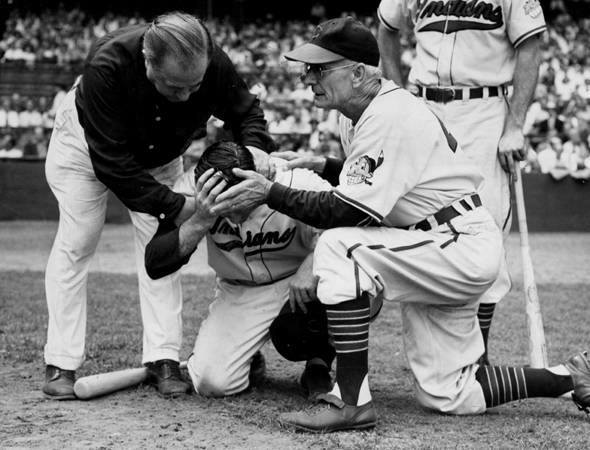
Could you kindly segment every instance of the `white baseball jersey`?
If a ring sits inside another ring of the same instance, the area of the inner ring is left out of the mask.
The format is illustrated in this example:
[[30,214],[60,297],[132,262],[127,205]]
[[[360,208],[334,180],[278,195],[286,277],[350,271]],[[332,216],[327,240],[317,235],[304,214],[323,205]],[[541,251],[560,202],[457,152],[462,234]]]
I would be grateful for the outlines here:
[[[312,251],[320,231],[262,205],[254,210],[245,222],[236,225],[224,218],[219,218],[206,236],[208,255],[208,262],[220,279],[250,285],[261,285],[282,279],[295,273],[307,255]],[[277,171],[275,181],[292,188],[319,191],[332,189],[331,185],[313,172],[305,169],[295,169],[291,171]],[[188,195],[194,195],[194,177],[191,170],[175,187],[174,191]]]
[[336,195],[344,201],[355,206],[385,225],[398,227],[412,225],[435,213],[444,207],[469,194],[476,192],[483,178],[475,165],[464,153],[453,136],[449,134],[442,123],[426,105],[407,91],[399,88],[393,81],[382,80],[382,86],[379,93],[362,114],[356,124],[344,116],[340,116],[340,134],[344,151],[347,157],[340,177]]
[[378,16],[383,26],[391,30],[400,29],[407,25],[416,32],[416,49],[417,55],[410,73],[409,80],[413,83],[425,86],[495,86],[510,83],[513,77],[516,57],[515,49],[529,37],[543,32],[546,28],[543,12],[538,0],[382,0],[378,9]]
[[[417,399],[426,407],[453,414],[479,413],[485,411],[485,399],[475,376],[477,360],[484,350],[476,313],[480,297],[496,279],[501,262],[502,236],[491,215],[482,207],[472,207],[446,224],[432,224],[429,231],[397,228],[417,223],[452,203],[455,207],[477,190],[482,180],[479,170],[424,102],[391,82],[383,80],[381,89],[354,125],[348,118],[340,118],[341,139],[347,156],[335,195],[369,214],[386,226],[358,228],[350,227],[326,230],[319,238],[314,254],[314,273],[319,279],[317,294],[321,302],[329,305],[343,303],[364,293],[401,303],[404,346],[408,362],[414,376]],[[370,392],[362,387],[358,405],[370,401]]]

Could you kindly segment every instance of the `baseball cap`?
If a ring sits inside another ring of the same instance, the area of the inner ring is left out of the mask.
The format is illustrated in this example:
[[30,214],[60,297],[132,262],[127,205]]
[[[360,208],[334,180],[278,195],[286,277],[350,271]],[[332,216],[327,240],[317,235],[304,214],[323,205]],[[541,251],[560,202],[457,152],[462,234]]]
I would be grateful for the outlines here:
[[369,29],[357,20],[351,17],[344,17],[326,21],[318,25],[314,31],[311,41],[285,54],[285,59],[311,64],[321,64],[346,59],[367,64],[373,66],[378,66],[379,60],[379,50],[376,38]]

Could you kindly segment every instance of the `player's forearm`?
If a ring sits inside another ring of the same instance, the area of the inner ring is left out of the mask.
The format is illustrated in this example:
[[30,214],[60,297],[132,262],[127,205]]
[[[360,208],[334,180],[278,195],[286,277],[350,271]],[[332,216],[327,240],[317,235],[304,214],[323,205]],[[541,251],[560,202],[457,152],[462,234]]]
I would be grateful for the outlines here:
[[521,44],[517,50],[517,57],[513,83],[513,94],[509,101],[510,107],[510,118],[522,129],[528,108],[533,98],[537,84],[540,61],[540,48],[541,42],[539,36],[533,36]]
[[278,183],[273,183],[266,198],[266,202],[269,207],[311,226],[322,229],[350,226],[365,226],[372,222],[372,218],[362,211],[352,206],[338,198],[330,191],[315,192],[290,188]]
[[187,263],[190,257],[190,253],[185,253],[181,255],[179,247],[179,228],[174,226],[173,222],[170,221],[161,223],[156,233],[146,247],[144,258],[144,262],[147,274],[153,279],[158,279],[173,273],[180,269],[183,265]]
[[209,229],[209,226],[196,221],[191,218],[182,224],[179,229],[178,248],[179,257],[183,258],[190,257],[197,247],[199,243],[207,233]]
[[392,31],[380,24],[378,32],[378,41],[381,58],[381,66],[384,77],[392,80],[399,85],[402,86],[401,65],[401,47],[400,43],[399,30]]

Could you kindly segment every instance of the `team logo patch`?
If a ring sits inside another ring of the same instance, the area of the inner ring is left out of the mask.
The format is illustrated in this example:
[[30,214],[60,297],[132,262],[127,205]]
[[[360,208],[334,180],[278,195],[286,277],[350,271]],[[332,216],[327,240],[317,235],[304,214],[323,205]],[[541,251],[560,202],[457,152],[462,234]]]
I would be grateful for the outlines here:
[[525,14],[533,18],[536,18],[541,14],[542,10],[541,6],[538,0],[526,0],[523,6]]
[[373,158],[366,155],[361,156],[348,170],[346,177],[348,185],[351,185],[364,183],[372,186],[371,178],[373,178],[375,170],[382,165],[384,158],[383,150],[381,151],[376,162]]

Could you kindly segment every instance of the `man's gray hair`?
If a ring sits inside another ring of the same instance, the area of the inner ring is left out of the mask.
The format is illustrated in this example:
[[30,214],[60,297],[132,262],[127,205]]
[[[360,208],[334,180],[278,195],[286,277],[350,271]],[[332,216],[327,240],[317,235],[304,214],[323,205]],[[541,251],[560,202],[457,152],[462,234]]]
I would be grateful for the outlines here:
[[165,57],[172,56],[179,62],[188,67],[204,58],[209,59],[211,55],[212,44],[210,35],[204,25],[194,16],[180,12],[171,12],[159,16],[151,23],[144,36],[143,50],[146,60],[155,67],[160,66]]
[[382,77],[382,72],[380,68],[374,66],[366,65],[365,64],[365,69],[367,74],[367,78],[370,79],[378,79]]

